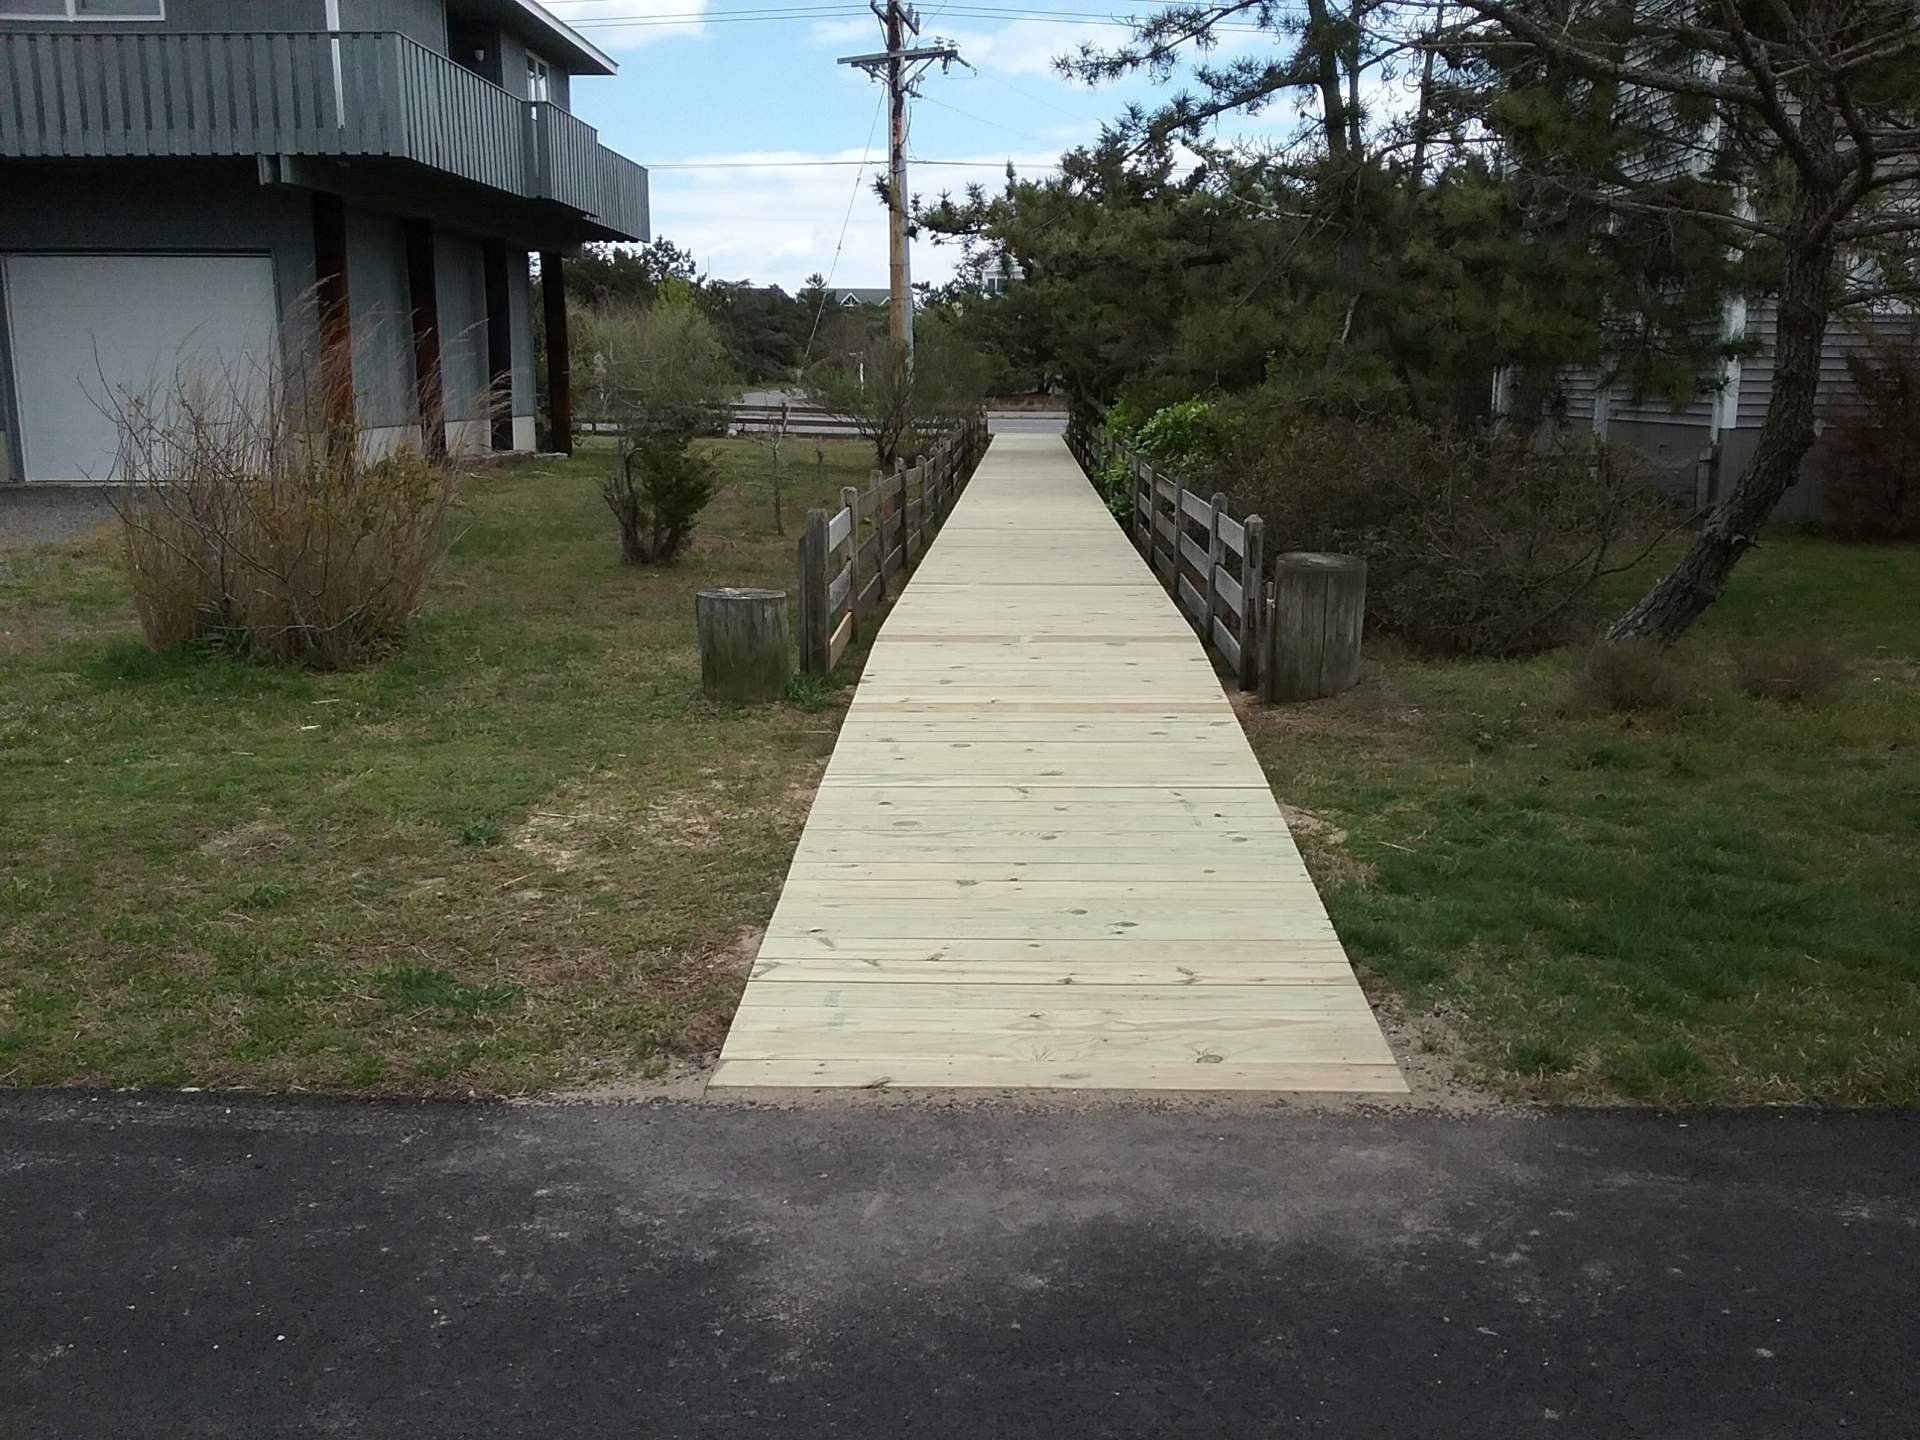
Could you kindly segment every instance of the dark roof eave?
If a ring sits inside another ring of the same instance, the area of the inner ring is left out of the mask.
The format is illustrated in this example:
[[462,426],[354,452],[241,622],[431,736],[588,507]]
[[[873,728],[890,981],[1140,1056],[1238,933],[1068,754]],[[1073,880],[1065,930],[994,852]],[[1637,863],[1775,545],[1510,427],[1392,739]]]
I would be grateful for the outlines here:
[[618,69],[618,63],[535,0],[504,0],[504,8],[520,18],[547,42],[539,50],[544,58],[563,62],[569,74],[614,75]]

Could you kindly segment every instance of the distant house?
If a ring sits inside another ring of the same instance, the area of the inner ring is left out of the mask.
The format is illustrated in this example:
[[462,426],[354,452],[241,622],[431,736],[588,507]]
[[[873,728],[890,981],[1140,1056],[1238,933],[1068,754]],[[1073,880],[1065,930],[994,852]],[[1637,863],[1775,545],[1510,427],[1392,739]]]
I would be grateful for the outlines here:
[[[1745,343],[1751,352],[1725,362],[1717,373],[1702,377],[1692,395],[1676,408],[1667,397],[1635,397],[1623,381],[1605,382],[1604,372],[1589,368],[1570,370],[1560,377],[1556,406],[1568,425],[1640,451],[1654,463],[1659,488],[1686,504],[1703,505],[1720,499],[1754,455],[1771,400],[1776,309],[1764,298],[1749,303],[1738,301],[1728,306],[1723,339]],[[1874,333],[1903,335],[1916,342],[1915,316],[1882,314],[1865,320],[1835,317],[1822,352],[1819,427],[1855,409],[1860,403],[1846,360],[1869,344]],[[1784,496],[1777,514],[1790,520],[1819,514],[1830,450],[1821,438],[1803,461],[1800,481]]]
[[830,288],[827,293],[833,302],[843,308],[852,308],[864,305],[871,305],[883,307],[890,305],[891,293],[887,287],[855,287],[851,288]]
[[[569,109],[573,77],[612,75],[614,62],[533,0],[0,0],[0,447],[0,479],[54,481],[111,479],[117,451],[112,396],[144,391],[189,364],[236,371],[319,365],[353,404],[355,424],[381,442],[528,450],[536,437],[529,253],[539,252],[545,302],[561,302],[561,255],[583,241],[648,238],[647,172],[604,146]],[[564,324],[550,326],[556,367],[565,366]]]
[[[1635,449],[1653,461],[1659,488],[1682,502],[1703,507],[1722,498],[1753,457],[1772,399],[1777,306],[1770,296],[1735,296],[1724,305],[1716,339],[1740,354],[1700,377],[1691,394],[1676,405],[1668,396],[1638,396],[1605,365],[1571,368],[1558,377],[1557,410],[1568,426]],[[1713,115],[1683,120],[1677,98],[1628,84],[1619,88],[1620,119],[1643,134],[1663,137],[1630,165],[1633,180],[1648,183],[1683,174],[1705,176],[1736,137]],[[1874,314],[1838,315],[1830,323],[1822,353],[1818,427],[1860,404],[1846,360],[1870,344],[1875,333],[1917,339],[1914,313],[1901,305]],[[1820,513],[1830,448],[1819,438],[1802,463],[1799,481],[1784,497],[1776,512],[1780,518],[1802,518]],[[1496,379],[1494,409],[1504,413],[1509,376]],[[1716,74],[1727,63],[1709,55],[1693,62]]]

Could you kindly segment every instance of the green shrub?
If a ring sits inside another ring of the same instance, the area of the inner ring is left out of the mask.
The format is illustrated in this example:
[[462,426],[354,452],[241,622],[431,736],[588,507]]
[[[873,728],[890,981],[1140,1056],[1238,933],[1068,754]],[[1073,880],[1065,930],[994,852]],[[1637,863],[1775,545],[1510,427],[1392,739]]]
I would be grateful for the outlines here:
[[1227,448],[1230,438],[1224,415],[1212,402],[1197,397],[1158,409],[1140,428],[1138,440],[1141,449],[1171,470],[1182,473],[1213,464]]
[[1117,455],[1107,461],[1099,477],[1099,487],[1109,511],[1122,526],[1132,526],[1136,506],[1136,481],[1130,464],[1124,457]]
[[602,486],[603,498],[620,526],[622,562],[635,565],[675,559],[690,540],[698,515],[714,495],[712,462],[691,449],[697,438],[717,432],[732,392],[732,377],[725,349],[712,323],[685,297],[665,291],[649,308],[622,307],[576,313],[596,407],[617,430],[616,464]]
[[1368,623],[1425,648],[1448,653],[1507,656],[1531,653],[1567,641],[1590,617],[1585,608],[1598,579],[1635,564],[1674,518],[1628,454],[1592,444],[1544,449],[1512,433],[1483,434],[1402,417],[1338,418],[1287,404],[1254,404],[1219,427],[1229,440],[1209,475],[1189,474],[1190,484],[1226,491],[1233,514],[1264,517],[1269,556],[1292,549],[1353,553],[1368,560]]

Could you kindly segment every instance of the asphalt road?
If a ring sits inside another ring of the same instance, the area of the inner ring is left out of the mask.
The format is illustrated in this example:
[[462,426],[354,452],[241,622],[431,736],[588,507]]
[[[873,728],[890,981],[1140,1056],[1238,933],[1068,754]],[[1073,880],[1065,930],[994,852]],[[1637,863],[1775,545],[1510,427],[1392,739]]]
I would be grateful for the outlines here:
[[1336,1115],[1250,1109],[623,1106],[548,1108],[35,1094],[0,1097],[0,1435],[23,1437],[296,1435],[409,1436],[1152,1437],[1913,1436],[1920,1407],[1920,1118],[1912,1116]]
[[66,539],[112,521],[115,515],[106,486],[44,486],[0,483],[0,550]]

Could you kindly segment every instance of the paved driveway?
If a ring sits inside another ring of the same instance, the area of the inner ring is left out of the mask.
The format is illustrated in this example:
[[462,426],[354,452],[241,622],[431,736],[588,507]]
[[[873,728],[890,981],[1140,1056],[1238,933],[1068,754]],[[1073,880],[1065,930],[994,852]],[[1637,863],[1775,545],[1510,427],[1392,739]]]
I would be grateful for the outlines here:
[[1920,1120],[1912,1116],[1559,1114],[1457,1117],[1308,1114],[1275,1107],[730,1107],[709,1103],[566,1109],[30,1094],[0,1097],[0,1435],[26,1437],[278,1435],[735,1437],[1413,1437],[1910,1437],[1919,1406]]

